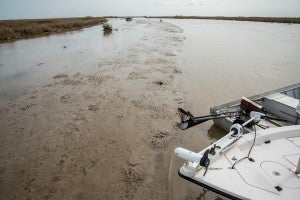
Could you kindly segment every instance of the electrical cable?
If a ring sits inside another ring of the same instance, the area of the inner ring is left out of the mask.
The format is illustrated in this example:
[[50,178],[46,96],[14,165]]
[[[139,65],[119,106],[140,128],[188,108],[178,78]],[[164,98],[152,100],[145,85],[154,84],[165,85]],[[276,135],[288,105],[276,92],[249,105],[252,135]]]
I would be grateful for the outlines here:
[[256,140],[256,135],[257,137],[256,131],[256,127],[254,123],[254,135],[255,133],[254,137],[253,142],[251,146],[247,156],[242,158],[241,159],[236,161],[232,166],[231,169],[234,169],[234,166],[239,162],[247,158],[248,158],[248,160],[252,162],[255,160],[251,158],[250,159],[250,154],[255,144]]
[[254,123],[254,132],[255,134],[253,143],[248,153],[247,157],[251,162],[250,158],[251,160],[250,155],[251,152],[253,147],[254,147],[256,140],[256,134],[257,136],[256,131],[256,127]]

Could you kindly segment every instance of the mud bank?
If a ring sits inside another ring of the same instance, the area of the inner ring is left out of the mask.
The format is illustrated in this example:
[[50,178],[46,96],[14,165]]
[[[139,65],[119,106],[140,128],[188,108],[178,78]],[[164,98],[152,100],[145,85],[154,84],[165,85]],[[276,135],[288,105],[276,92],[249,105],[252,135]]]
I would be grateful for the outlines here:
[[0,199],[168,199],[168,162],[165,161],[167,148],[179,131],[173,126],[178,119],[176,108],[183,102],[177,91],[177,82],[181,74],[180,63],[180,53],[183,40],[182,30],[171,24],[152,21],[141,21],[137,23],[146,23],[147,32],[137,46],[112,56],[103,59],[88,72],[77,69],[67,73],[59,73],[46,83],[4,105],[0,109],[0,124],[1,128],[0,151]]
[[18,40],[44,36],[48,36],[52,34],[62,33],[69,31],[79,30],[83,28],[94,26],[98,24],[106,22],[106,18],[96,17],[84,17],[82,18],[71,18],[37,19],[10,20],[0,20],[0,43]]

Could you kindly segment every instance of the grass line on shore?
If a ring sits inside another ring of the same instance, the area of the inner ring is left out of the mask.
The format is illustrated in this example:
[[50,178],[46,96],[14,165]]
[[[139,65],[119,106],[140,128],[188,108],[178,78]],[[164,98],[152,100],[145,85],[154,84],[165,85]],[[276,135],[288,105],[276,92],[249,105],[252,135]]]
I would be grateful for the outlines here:
[[215,16],[210,16],[212,17],[204,16],[180,16],[176,15],[178,16],[154,16],[152,17],[148,16],[144,18],[163,18],[182,19],[204,19],[219,20],[223,20],[242,21],[246,21],[261,22],[280,23],[287,23],[300,24],[300,18],[296,18],[280,17],[233,17]]
[[0,20],[0,42],[5,42],[14,41],[20,39],[24,39],[45,36],[52,34],[82,29],[83,28],[92,26],[106,22],[106,18],[100,17],[84,17],[82,18],[66,18],[44,19],[35,19],[13,20]]

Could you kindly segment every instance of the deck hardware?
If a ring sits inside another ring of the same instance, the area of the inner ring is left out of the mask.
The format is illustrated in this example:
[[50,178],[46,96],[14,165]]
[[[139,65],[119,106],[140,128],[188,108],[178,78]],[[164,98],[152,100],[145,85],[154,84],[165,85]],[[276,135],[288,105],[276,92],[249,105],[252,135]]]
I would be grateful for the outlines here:
[[282,187],[279,186],[275,186],[275,188],[278,192],[282,191]]
[[271,173],[275,176],[280,176],[280,173],[276,171],[274,171]]
[[263,143],[267,144],[271,143],[271,140],[267,140]]

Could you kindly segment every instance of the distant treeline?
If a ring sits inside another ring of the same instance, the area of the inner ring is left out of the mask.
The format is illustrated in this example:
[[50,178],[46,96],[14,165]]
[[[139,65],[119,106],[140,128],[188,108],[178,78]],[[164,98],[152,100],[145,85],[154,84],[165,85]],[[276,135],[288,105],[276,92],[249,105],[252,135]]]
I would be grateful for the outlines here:
[[52,34],[81,29],[81,28],[93,26],[101,23],[106,22],[106,18],[100,17],[84,17],[82,18],[65,18],[43,19],[34,19],[12,20],[0,20],[0,42],[14,41],[15,40],[29,38],[38,37]]
[[159,16],[151,17],[145,16],[145,18],[164,18],[183,19],[203,19],[220,20],[224,20],[243,21],[264,22],[277,23],[287,23],[300,24],[300,18],[292,18],[266,17],[233,17],[215,16],[211,17],[199,16],[180,16],[176,15],[178,16]]

